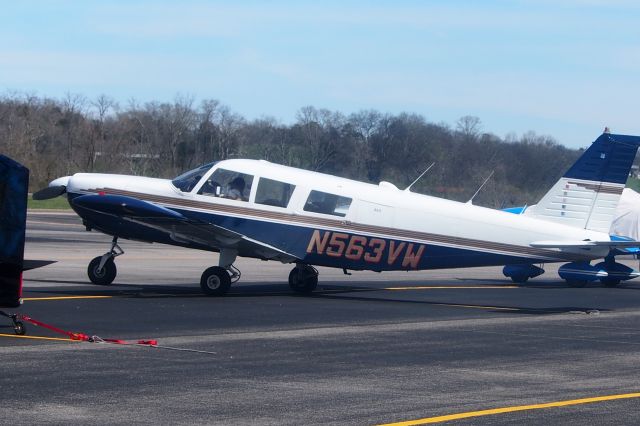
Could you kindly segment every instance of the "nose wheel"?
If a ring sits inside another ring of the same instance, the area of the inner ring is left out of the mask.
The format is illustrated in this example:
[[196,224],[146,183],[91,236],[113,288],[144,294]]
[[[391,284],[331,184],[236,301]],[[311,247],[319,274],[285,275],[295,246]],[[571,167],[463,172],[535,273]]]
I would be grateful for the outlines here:
[[114,260],[114,258],[124,253],[117,243],[117,237],[113,237],[112,243],[110,251],[101,256],[92,259],[88,266],[87,273],[91,282],[98,285],[108,285],[113,282],[117,274],[117,269]]

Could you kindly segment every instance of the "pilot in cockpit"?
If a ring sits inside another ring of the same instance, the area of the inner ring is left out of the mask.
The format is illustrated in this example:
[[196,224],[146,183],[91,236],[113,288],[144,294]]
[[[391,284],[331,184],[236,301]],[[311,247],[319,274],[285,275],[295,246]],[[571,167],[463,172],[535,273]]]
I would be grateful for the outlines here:
[[244,200],[243,194],[246,185],[244,179],[240,176],[235,177],[229,184],[229,190],[227,193],[226,197],[235,200]]
[[202,186],[202,187],[199,192],[199,193],[203,195],[216,196],[220,196],[221,190],[221,186],[218,182],[211,180],[213,179],[208,179]]

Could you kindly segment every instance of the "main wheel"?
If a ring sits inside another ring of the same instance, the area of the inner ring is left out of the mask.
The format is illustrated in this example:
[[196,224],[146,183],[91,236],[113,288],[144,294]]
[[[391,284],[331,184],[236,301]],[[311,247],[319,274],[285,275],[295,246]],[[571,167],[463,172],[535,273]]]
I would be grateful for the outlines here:
[[228,271],[224,268],[218,266],[214,266],[207,269],[203,272],[200,283],[201,288],[206,295],[213,296],[221,296],[227,293],[231,284],[231,280]]
[[571,287],[574,288],[582,288],[586,286],[587,285],[587,281],[585,280],[567,280],[567,284]]
[[527,275],[516,275],[510,277],[513,283],[523,284],[527,282],[529,278],[529,276]]
[[318,282],[318,273],[314,268],[308,265],[299,265],[292,269],[289,275],[289,285],[292,290],[299,293],[308,294],[312,292],[316,289]]
[[99,285],[108,285],[112,283],[115,278],[117,274],[117,269],[113,258],[109,258],[105,263],[102,269],[98,269],[100,264],[102,256],[98,256],[89,263],[87,273],[89,278],[92,283]]
[[16,335],[25,335],[26,333],[26,328],[23,322],[19,321],[16,321],[14,325],[14,331]]
[[601,279],[601,282],[607,287],[615,287],[619,285],[621,281],[620,279],[612,278],[606,277],[608,278]]

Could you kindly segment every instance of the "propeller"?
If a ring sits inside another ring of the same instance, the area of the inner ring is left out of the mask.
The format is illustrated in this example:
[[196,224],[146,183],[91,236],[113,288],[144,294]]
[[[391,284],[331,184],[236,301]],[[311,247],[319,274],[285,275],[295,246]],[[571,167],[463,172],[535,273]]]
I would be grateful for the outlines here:
[[55,186],[50,186],[33,193],[32,198],[35,200],[45,200],[49,199],[54,198],[63,194],[66,192],[66,185],[57,185]]
[[31,196],[35,200],[45,200],[53,198],[65,194],[68,185],[71,178],[71,176],[65,176],[52,180],[47,187],[36,192]]

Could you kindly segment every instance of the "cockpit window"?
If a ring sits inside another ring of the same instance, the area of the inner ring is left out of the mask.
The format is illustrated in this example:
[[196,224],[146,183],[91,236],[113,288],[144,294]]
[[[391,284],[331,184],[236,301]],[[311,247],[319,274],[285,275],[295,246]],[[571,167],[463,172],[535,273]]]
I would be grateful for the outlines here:
[[217,162],[206,164],[197,168],[184,173],[172,180],[172,184],[182,192],[190,192],[196,185],[200,180]]
[[253,176],[248,174],[241,173],[234,171],[220,168],[215,170],[199,190],[198,194],[244,201],[248,201],[253,181]]
[[333,194],[312,190],[309,195],[304,208],[305,211],[327,214],[344,217],[347,213],[352,200],[351,198],[340,196]]
[[261,204],[286,208],[292,195],[295,185],[290,184],[262,177],[259,179],[256,193],[255,202]]

